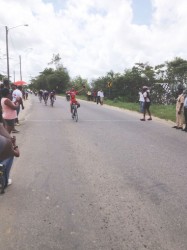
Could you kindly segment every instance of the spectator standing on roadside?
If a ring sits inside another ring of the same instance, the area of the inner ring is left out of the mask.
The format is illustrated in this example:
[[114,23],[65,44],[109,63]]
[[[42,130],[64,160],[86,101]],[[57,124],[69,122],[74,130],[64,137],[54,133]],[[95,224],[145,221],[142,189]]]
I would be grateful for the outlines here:
[[27,89],[25,91],[25,99],[28,100],[28,93],[29,93]]
[[3,122],[2,113],[1,101],[2,95],[1,96],[1,91],[4,86],[3,84],[0,84],[0,123],[2,123]]
[[184,113],[185,125],[184,129],[181,130],[187,132],[187,89],[183,91],[184,97]]
[[104,99],[104,94],[102,88],[100,91],[100,104],[103,105]]
[[88,90],[87,95],[88,101],[91,101],[91,92],[92,91]]
[[93,92],[93,101],[96,102],[97,100],[97,91],[95,89]]
[[97,104],[100,103],[100,89],[97,93]]
[[184,106],[184,99],[183,88],[181,87],[179,87],[178,92],[178,97],[176,101],[176,125],[172,127],[174,128],[183,130],[181,129],[183,129],[184,117],[183,104]]
[[[4,87],[1,91],[2,97],[1,99],[2,113],[3,120],[5,124],[5,127],[10,134],[14,129],[15,120],[17,117],[17,113],[16,111],[19,105],[18,101],[17,100],[14,104],[9,98],[9,89],[5,88]],[[18,131],[16,130],[16,132],[20,132]]]
[[24,89],[21,90],[22,94],[22,99],[25,100],[26,100],[26,94]]
[[20,102],[19,103],[17,110],[17,117],[15,121],[15,125],[18,125],[16,126],[20,125],[19,122],[18,116],[20,111],[20,107],[22,107],[23,110],[24,108],[23,101],[22,88],[21,86],[17,86],[13,85],[12,100],[14,102],[16,102],[16,100]]
[[140,89],[139,92],[139,99],[140,109],[140,113],[143,113],[144,109],[144,100],[145,102],[143,94],[143,90]]
[[143,117],[143,118],[139,120],[144,121],[145,121],[146,112],[148,113],[149,117],[148,119],[149,121],[152,120],[150,109],[151,101],[150,96],[150,92],[147,86],[143,86],[142,93],[143,91],[144,102]]

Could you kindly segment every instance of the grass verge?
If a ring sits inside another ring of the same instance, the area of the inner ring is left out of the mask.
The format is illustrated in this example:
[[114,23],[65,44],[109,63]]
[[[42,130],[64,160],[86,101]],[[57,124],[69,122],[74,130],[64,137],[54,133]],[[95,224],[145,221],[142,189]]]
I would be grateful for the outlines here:
[[[151,114],[156,117],[163,119],[168,120],[175,122],[176,118],[176,116],[175,105],[166,105],[152,104],[150,108]],[[106,99],[105,104],[121,108],[125,109],[139,112],[139,103],[135,103],[119,102],[121,101],[115,102],[111,100],[107,100]]]

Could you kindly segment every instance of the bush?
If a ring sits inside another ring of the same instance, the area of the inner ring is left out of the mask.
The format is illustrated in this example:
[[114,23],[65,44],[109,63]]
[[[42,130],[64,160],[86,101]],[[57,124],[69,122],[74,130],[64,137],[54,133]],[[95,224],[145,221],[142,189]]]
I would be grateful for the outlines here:
[[113,101],[114,103],[118,103],[119,101],[119,99],[118,98],[114,98]]

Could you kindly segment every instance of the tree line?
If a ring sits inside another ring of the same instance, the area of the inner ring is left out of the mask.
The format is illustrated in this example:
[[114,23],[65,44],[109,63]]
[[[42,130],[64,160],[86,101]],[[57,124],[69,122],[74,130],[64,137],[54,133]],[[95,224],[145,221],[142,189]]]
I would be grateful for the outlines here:
[[71,78],[67,70],[61,62],[61,58],[59,54],[56,54],[48,64],[54,66],[46,68],[36,77],[31,79],[31,83],[29,88],[37,90],[42,89],[55,90],[57,93],[62,94],[73,86],[78,89],[85,85],[87,90],[96,91],[102,89],[106,98],[128,102],[136,102],[138,99],[138,91],[145,85],[149,87],[151,91],[151,97],[154,103],[158,103],[162,104],[165,103],[169,104],[175,102],[177,91],[179,87],[186,87],[187,79],[187,61],[179,57],[177,57],[170,61],[166,61],[165,63],[157,65],[153,67],[148,63],[135,63],[131,69],[125,69],[123,73],[116,73],[113,71],[107,72],[104,76],[96,78],[89,83],[87,79],[83,79],[80,75],[74,78]]

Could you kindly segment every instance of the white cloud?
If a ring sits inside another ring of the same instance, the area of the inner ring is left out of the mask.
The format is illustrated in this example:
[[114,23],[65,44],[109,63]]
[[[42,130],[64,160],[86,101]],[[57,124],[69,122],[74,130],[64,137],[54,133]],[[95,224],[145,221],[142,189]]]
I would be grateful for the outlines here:
[[[185,32],[185,28],[187,24],[187,19],[185,11],[187,8],[187,4],[186,0],[152,0],[154,10],[150,26],[142,25],[136,25],[132,23],[133,15],[131,4],[133,0],[118,0],[114,1],[110,0],[66,0],[66,4],[62,1],[51,3],[45,3],[40,0],[1,0],[0,17],[0,50],[0,58],[6,53],[5,30],[3,26],[7,25],[10,28],[22,24],[28,23],[30,27],[18,27],[9,31],[9,44],[10,58],[10,72],[13,77],[13,70],[16,70],[16,80],[19,80],[19,55],[22,55],[22,69],[23,77],[27,82],[31,76],[34,77],[46,67],[51,59],[53,54],[60,53],[64,66],[68,69],[71,76],[80,75],[85,78],[91,79],[95,77],[102,76],[108,71],[123,72],[125,68],[129,68],[136,62],[149,62],[153,65],[172,59],[176,56],[180,56],[185,59],[187,58],[187,53],[185,48],[187,43],[187,36]],[[6,60],[0,59],[0,73],[6,71]]]

